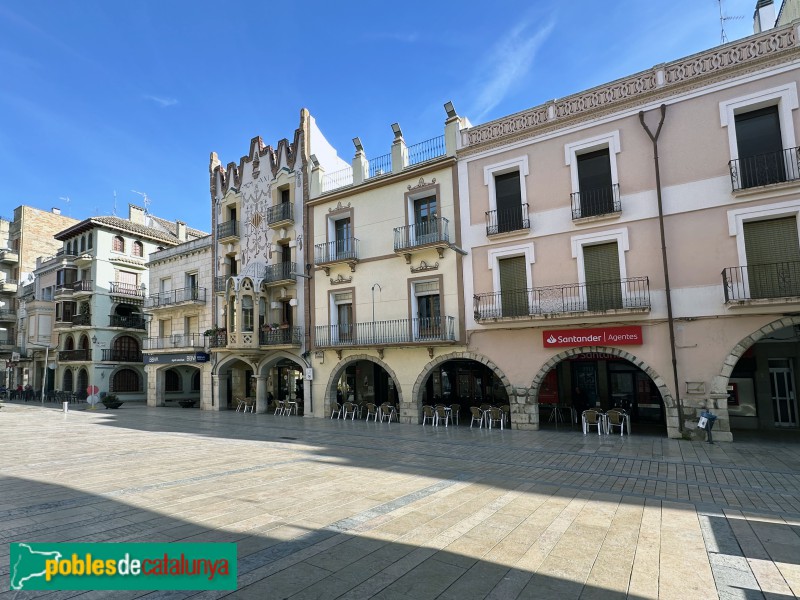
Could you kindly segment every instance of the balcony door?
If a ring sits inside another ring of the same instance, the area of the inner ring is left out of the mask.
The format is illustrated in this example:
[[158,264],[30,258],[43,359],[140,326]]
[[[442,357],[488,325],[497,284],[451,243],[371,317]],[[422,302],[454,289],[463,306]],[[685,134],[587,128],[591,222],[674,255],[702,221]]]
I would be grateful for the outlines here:
[[527,288],[527,265],[525,256],[517,256],[498,260],[500,288],[501,316],[506,317],[525,316],[530,314],[529,292]]
[[421,245],[438,241],[437,202],[436,196],[431,196],[414,200],[414,245]]
[[415,298],[417,309],[416,337],[421,338],[440,338],[442,334],[441,327],[441,297],[439,291],[439,285],[438,281],[433,281],[429,282],[419,282],[414,285]]
[[587,310],[592,311],[604,311],[622,308],[622,298],[618,246],[616,242],[583,246],[584,271],[585,275]]
[[793,216],[783,218],[749,222],[744,223],[744,234],[747,265],[746,273],[751,298],[777,298],[793,296],[800,296],[800,243],[798,239],[797,219]]
[[495,176],[496,216],[497,233],[515,231],[523,228],[520,180],[520,171],[515,171]]
[[351,221],[349,217],[338,219],[334,222],[335,241],[335,248],[332,258],[335,260],[350,258],[352,254],[352,241],[353,235]]
[[332,331],[332,343],[347,343],[353,340],[353,296],[352,292],[341,292],[333,294],[332,320],[335,320],[335,326]]
[[577,164],[580,200],[580,216],[585,217],[608,214],[614,212],[613,186],[609,152],[608,148],[582,154],[577,156]]
[[735,115],[735,122],[741,184],[743,188],[761,186],[786,181],[786,173],[779,117],[777,105]]

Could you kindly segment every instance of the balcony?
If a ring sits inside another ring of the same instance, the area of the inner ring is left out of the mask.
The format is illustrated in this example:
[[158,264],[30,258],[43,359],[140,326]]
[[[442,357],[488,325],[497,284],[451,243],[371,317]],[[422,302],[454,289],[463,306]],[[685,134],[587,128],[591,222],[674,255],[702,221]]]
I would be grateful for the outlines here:
[[635,277],[626,279],[601,282],[574,284],[566,284],[527,289],[521,289],[474,295],[474,316],[477,321],[492,319],[527,318],[547,318],[568,317],[572,315],[584,313],[600,313],[625,311],[644,312],[650,309],[649,277]]
[[74,349],[72,350],[66,350],[58,351],[58,359],[60,362],[83,361],[92,361],[92,353],[91,349]]
[[264,276],[264,282],[269,285],[278,285],[296,282],[297,265],[293,262],[282,262],[275,264],[266,266]]
[[145,307],[152,310],[161,308],[165,308],[188,303],[202,304],[206,302],[206,289],[198,287],[187,287],[151,295],[150,297],[145,300]]
[[238,221],[232,220],[217,225],[217,237],[219,242],[226,240],[238,239],[239,235]]
[[344,347],[409,344],[429,344],[433,342],[455,342],[454,316],[447,317],[403,319],[369,322],[344,325],[315,326],[315,346],[320,347]]
[[80,314],[72,317],[71,322],[73,326],[91,326],[91,314]]
[[140,329],[144,330],[146,327],[146,322],[143,316],[137,315],[110,315],[109,326],[112,327],[116,327],[136,329]]
[[227,346],[227,332],[221,331],[208,336],[208,344],[209,348],[223,348]]
[[394,251],[405,256],[406,262],[410,263],[412,252],[417,250],[435,248],[442,259],[444,250],[450,246],[448,229],[449,221],[443,217],[436,217],[426,221],[400,227],[394,229]]
[[621,204],[618,184],[614,184],[609,187],[605,187],[596,189],[584,190],[571,194],[572,216],[572,220],[577,220],[587,218],[613,215],[621,212]]
[[2,249],[0,252],[0,263],[9,264],[17,264],[19,261],[19,254],[17,251],[10,249]]
[[731,179],[732,191],[736,192],[748,189],[792,182],[800,180],[800,148],[795,147],[771,153],[747,157],[729,161],[729,167]]
[[722,273],[725,303],[742,302],[795,299],[800,298],[800,262],[796,261],[784,262],[725,268]]
[[339,263],[345,263],[349,265],[352,271],[355,271],[355,266],[358,261],[358,252],[359,240],[355,238],[348,238],[315,245],[315,265],[320,266],[329,274],[330,266]]
[[18,289],[18,285],[16,282],[6,281],[0,281],[0,293],[7,294],[16,294]]
[[88,279],[86,280],[80,280],[75,282],[72,287],[74,296],[77,296],[91,294],[94,290],[94,284],[93,280]]
[[114,348],[110,349],[102,349],[102,361],[125,362],[130,362],[141,363],[143,359],[142,352],[125,349],[119,349]]
[[16,311],[7,309],[0,309],[0,322],[15,322],[17,318],[17,314]]
[[73,283],[69,283],[65,284],[61,284],[57,285],[53,293],[53,299],[60,299],[71,298],[74,292]]
[[302,344],[303,332],[302,327],[290,327],[283,329],[273,329],[269,331],[259,331],[259,346],[291,346],[298,347]]
[[228,277],[224,276],[214,276],[214,293],[224,293],[226,290]]
[[526,230],[530,229],[530,222],[528,212],[528,204],[526,203],[512,209],[500,209],[486,212],[486,235],[489,236]]
[[132,299],[136,298],[139,299],[143,299],[145,295],[145,289],[137,284],[118,282],[109,282],[109,292],[113,295],[125,297]]
[[277,229],[285,227],[294,223],[293,210],[293,204],[286,202],[268,208],[266,215],[268,225],[272,228]]
[[11,337],[0,337],[0,349],[5,350],[11,350],[14,346],[14,339]]
[[196,333],[190,334],[174,334],[170,336],[146,338],[143,343],[143,350],[191,349],[204,348],[205,344],[205,338],[202,334]]

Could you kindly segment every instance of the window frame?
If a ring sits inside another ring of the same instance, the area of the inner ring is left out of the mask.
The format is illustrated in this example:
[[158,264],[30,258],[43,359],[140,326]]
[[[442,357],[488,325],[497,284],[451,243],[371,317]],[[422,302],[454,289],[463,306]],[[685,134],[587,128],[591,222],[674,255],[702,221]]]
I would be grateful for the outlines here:
[[[797,222],[799,235],[800,233],[800,199],[784,202],[729,210],[727,214],[729,235],[736,238],[737,253],[740,267],[748,267],[744,234],[744,223],[763,220],[770,220],[785,217],[794,217]],[[749,282],[744,282],[748,285],[749,290]]]
[[483,170],[484,178],[484,184],[488,189],[489,211],[497,211],[497,206],[495,176],[510,173],[518,170],[520,174],[520,206],[528,204],[527,195],[527,176],[530,175],[528,154],[519,156],[496,163],[484,166]]
[[533,283],[532,270],[531,265],[535,264],[535,257],[534,242],[529,243],[492,249],[488,251],[488,268],[492,274],[492,285],[494,294],[501,293],[499,260],[506,258],[525,256],[527,266],[526,270],[526,289],[533,289]]
[[[616,155],[621,152],[620,135],[619,130],[614,130],[606,133],[569,143],[564,145],[565,159],[565,165],[570,168],[572,194],[580,192],[578,165],[578,156],[600,150],[608,149],[612,186],[619,185],[618,167]],[[608,216],[617,216],[617,213]]]
[[[125,240],[123,236],[119,235],[115,235],[112,239],[112,246],[111,250],[112,252],[124,254],[125,252]],[[117,245],[121,245],[121,249],[117,249]]]
[[[135,393],[142,392],[142,378],[139,372],[132,368],[128,367],[123,367],[114,372],[109,379],[109,391],[112,393]],[[135,378],[136,383],[135,388],[137,389],[118,389],[117,383],[117,379],[121,374],[131,372]]]
[[618,229],[602,231],[572,236],[571,237],[572,258],[576,259],[578,272],[578,282],[581,286],[585,286],[586,282],[583,252],[583,247],[613,242],[616,242],[619,256],[620,279],[623,280],[627,279],[627,269],[625,261],[625,254],[629,249],[628,227]]
[[144,244],[140,241],[137,240],[132,243],[131,248],[131,255],[134,257],[144,258]]

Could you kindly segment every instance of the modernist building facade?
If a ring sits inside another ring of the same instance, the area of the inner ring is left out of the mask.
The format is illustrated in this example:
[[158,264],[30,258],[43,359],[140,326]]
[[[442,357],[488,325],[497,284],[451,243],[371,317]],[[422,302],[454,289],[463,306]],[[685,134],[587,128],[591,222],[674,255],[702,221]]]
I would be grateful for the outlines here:
[[719,439],[731,439],[731,428],[798,428],[795,374],[800,366],[800,244],[800,171],[798,167],[798,32],[796,24],[773,29],[488,123],[460,131],[458,173],[464,259],[464,295],[473,302],[465,323],[471,352],[489,357],[508,388],[515,427],[538,429],[541,417],[551,419],[557,404],[626,408],[633,413],[634,427],[650,425],[674,438],[695,428],[699,410],[710,409],[718,418]]

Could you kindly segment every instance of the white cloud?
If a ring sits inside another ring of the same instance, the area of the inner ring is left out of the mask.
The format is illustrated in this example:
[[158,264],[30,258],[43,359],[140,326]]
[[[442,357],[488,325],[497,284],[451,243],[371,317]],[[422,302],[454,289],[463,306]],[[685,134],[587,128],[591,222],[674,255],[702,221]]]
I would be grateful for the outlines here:
[[144,99],[152,101],[164,108],[179,104],[178,103],[178,100],[174,98],[167,98],[151,95],[143,95]]
[[473,78],[472,89],[479,90],[473,101],[472,113],[475,117],[476,122],[482,121],[503,99],[513,88],[526,82],[525,76],[529,70],[539,48],[554,28],[554,22],[550,22],[534,30],[529,19],[515,27],[497,43],[493,47]]

